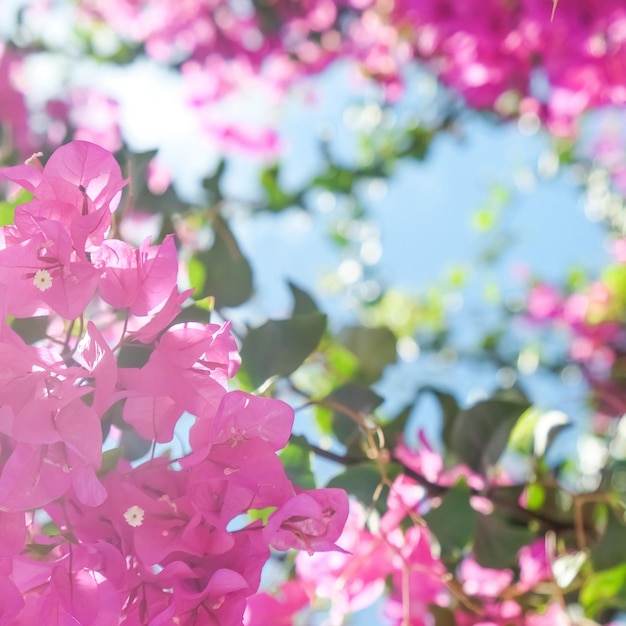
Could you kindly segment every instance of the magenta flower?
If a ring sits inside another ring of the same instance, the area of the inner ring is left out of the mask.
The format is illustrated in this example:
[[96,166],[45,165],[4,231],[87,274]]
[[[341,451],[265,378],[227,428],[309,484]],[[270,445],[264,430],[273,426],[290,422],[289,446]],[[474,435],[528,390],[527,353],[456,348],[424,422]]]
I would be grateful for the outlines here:
[[116,308],[123,309],[129,308],[132,315],[145,316],[166,301],[176,284],[178,268],[177,254],[172,235],[168,236],[160,246],[149,246],[149,240],[145,241],[137,251],[120,240],[108,240],[95,252],[92,258],[97,267],[102,267],[99,285],[99,292],[104,301]]
[[215,416],[208,425],[206,420],[197,420],[190,432],[190,442],[194,451],[222,444],[229,444],[233,449],[241,442],[249,440],[261,440],[270,444],[275,451],[282,449],[288,442],[293,423],[293,409],[286,404],[278,400],[260,397],[239,391],[232,391],[223,396]]
[[317,551],[342,550],[334,543],[340,536],[348,515],[348,501],[346,493],[339,489],[328,488],[309,491],[295,495],[279,508],[271,515],[263,532],[269,544],[276,549],[283,550],[290,548],[305,550],[310,554]]

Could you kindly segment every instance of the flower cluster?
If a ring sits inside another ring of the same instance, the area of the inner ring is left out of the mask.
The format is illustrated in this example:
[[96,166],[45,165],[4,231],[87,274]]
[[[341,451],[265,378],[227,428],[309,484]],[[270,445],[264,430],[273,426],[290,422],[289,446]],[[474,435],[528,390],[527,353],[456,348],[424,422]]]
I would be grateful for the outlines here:
[[623,387],[624,375],[624,364],[626,360],[626,334],[624,324],[624,313],[626,309],[626,241],[620,238],[614,245],[615,262],[607,267],[599,278],[569,293],[564,292],[554,286],[544,283],[538,283],[531,288],[528,295],[527,318],[534,324],[565,330],[570,359],[579,365],[591,389],[597,414],[598,426],[602,423],[604,417],[619,417],[626,411],[626,398]]
[[[238,148],[264,156],[277,156],[280,147],[276,130],[269,123],[253,124],[215,113],[231,95],[260,92],[269,104],[282,97],[287,88],[304,77],[318,74],[335,61],[349,59],[367,76],[382,86],[388,100],[395,101],[403,92],[408,68],[414,61],[425,61],[445,84],[460,94],[469,106],[508,116],[527,116],[532,124],[544,121],[551,132],[561,136],[575,135],[581,113],[606,105],[622,105],[626,100],[626,76],[622,60],[626,52],[626,10],[620,0],[559,2],[554,15],[552,0],[518,0],[514,2],[472,0],[461,4],[442,0],[427,0],[423,2],[376,0],[277,0],[261,3],[226,3],[215,0],[194,0],[181,4],[175,0],[162,0],[148,4],[131,0],[82,0],[75,8],[75,19],[85,30],[101,36],[108,28],[128,51],[142,49],[158,63],[179,68],[185,84],[188,103],[209,135],[224,148]],[[111,148],[120,146],[117,103],[94,89],[82,87],[69,94],[67,103],[49,102],[48,115],[55,122],[49,126],[57,144],[69,126],[78,130],[76,138],[95,139]],[[13,127],[19,149],[24,150],[27,117],[15,76],[16,56],[5,51],[0,54],[0,82],[11,96],[0,110],[0,116]],[[36,12],[40,22],[46,9],[39,7]]]
[[[268,616],[274,615],[272,623],[290,625],[313,604],[330,605],[329,624],[343,624],[346,616],[383,600],[382,624],[425,626],[437,618],[459,626],[551,626],[571,623],[564,608],[540,591],[529,609],[528,594],[542,587],[549,588],[553,575],[546,552],[546,542],[541,538],[520,549],[518,555],[519,571],[487,568],[479,565],[470,553],[460,555],[449,572],[452,561],[441,557],[437,542],[430,529],[423,524],[420,517],[437,505],[426,489],[410,477],[402,474],[393,482],[382,518],[366,512],[357,501],[351,501],[349,518],[340,540],[348,552],[310,555],[300,554],[296,557],[296,578],[282,584],[276,596],[262,592],[252,597],[248,604],[245,623],[251,626],[269,623]],[[469,485],[482,485],[483,479],[466,468],[455,468],[456,473],[444,471],[441,457],[431,450],[422,437],[422,449],[418,452],[401,443],[397,450],[407,467],[428,478],[442,490],[452,486],[461,474]],[[481,512],[486,512],[484,503],[477,496],[471,505]]]
[[[28,192],[32,199],[16,207],[14,223],[0,229],[0,351],[2,362],[0,382],[0,624],[162,625],[240,625],[247,597],[258,591],[261,569],[272,549],[296,548],[310,552],[334,550],[348,513],[346,494],[337,489],[301,491],[290,482],[276,453],[287,444],[293,420],[292,408],[281,401],[226,389],[240,362],[229,324],[175,323],[188,292],[179,292],[177,284],[178,259],[172,236],[155,246],[146,241],[137,249],[110,237],[113,213],[126,183],[112,154],[94,144],[77,141],[55,150],[43,168],[36,156],[27,164],[0,170],[0,176]],[[171,442],[178,422],[185,413],[196,417],[189,435],[190,452],[179,458],[154,456],[154,444]],[[131,463],[125,448],[128,433],[152,446],[153,453],[147,461]],[[251,510],[266,510],[267,521],[250,521]]]
[[604,2],[589,0],[573,3],[559,2],[552,17],[553,3],[545,0],[523,0],[507,3],[498,0],[459,3],[437,0],[416,3],[409,0],[395,2],[394,19],[398,29],[405,25],[413,30],[416,52],[420,57],[434,60],[437,73],[445,83],[458,90],[471,106],[504,112],[537,115],[546,120],[551,131],[560,135],[568,135],[573,132],[578,116],[586,110],[608,104],[622,105],[626,100],[626,75],[622,59],[626,53],[626,9],[619,0]]
[[184,60],[183,73],[196,85],[202,82],[204,97],[195,104],[207,104],[237,88],[237,82],[261,73],[268,84],[282,88],[300,77],[320,72],[336,59],[355,59],[365,74],[380,82],[391,100],[401,95],[405,68],[414,59],[428,60],[442,81],[462,94],[469,106],[508,114],[535,115],[546,121],[551,131],[562,136],[573,133],[580,113],[607,104],[622,105],[626,100],[626,76],[622,60],[626,52],[626,10],[619,0],[560,3],[554,15],[551,0],[522,0],[508,3],[497,0],[457,3],[441,0],[387,2],[383,0],[302,0],[297,2],[280,0],[248,9],[211,0],[188,2],[183,11],[174,0],[164,0],[148,8],[136,2],[85,0],[81,10],[92,19],[96,15],[133,43],[144,43],[149,55],[161,62]]

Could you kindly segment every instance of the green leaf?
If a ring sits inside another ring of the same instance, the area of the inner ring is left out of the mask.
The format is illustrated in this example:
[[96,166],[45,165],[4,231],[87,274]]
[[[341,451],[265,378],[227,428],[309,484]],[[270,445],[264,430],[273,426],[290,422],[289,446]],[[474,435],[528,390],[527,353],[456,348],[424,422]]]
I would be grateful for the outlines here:
[[452,434],[456,418],[460,412],[460,408],[454,396],[431,386],[425,386],[420,389],[420,392],[428,392],[433,394],[438,402],[441,409],[442,423],[442,439],[447,448],[452,448]]
[[126,459],[131,461],[139,459],[147,454],[153,446],[152,442],[145,439],[138,434],[135,430],[130,429],[128,430],[123,430],[121,435],[120,446],[122,450],[121,455]]
[[13,224],[14,220],[15,206],[12,202],[0,202],[0,226],[3,226]]
[[[220,216],[212,221],[215,238],[213,245],[209,250],[199,252],[194,255],[190,270],[190,279],[196,282],[191,284],[196,288],[196,294],[200,288],[200,297],[213,296],[216,308],[239,306],[248,300],[253,292],[253,282],[251,266],[242,253],[234,236],[225,221]],[[202,266],[204,273],[204,280],[201,287],[202,270],[198,267],[198,263]]]
[[316,489],[316,481],[311,466],[311,453],[307,447],[307,442],[305,438],[301,436],[292,436],[289,443],[279,454],[287,475],[291,481],[295,483],[298,487],[305,489]]
[[299,194],[285,192],[280,185],[279,180],[280,170],[278,165],[274,165],[262,171],[260,179],[261,184],[265,190],[268,210],[275,212],[281,211],[289,207],[300,203],[300,199]]
[[622,564],[610,569],[595,573],[588,577],[584,584],[580,593],[580,602],[585,610],[586,615],[593,618],[601,609],[614,608],[622,609],[626,608],[626,564]]
[[291,291],[294,301],[293,315],[305,314],[318,312],[319,310],[315,302],[309,294],[298,287],[293,282],[288,282],[288,285]]
[[413,411],[415,405],[413,403],[406,406],[393,418],[382,425],[382,430],[386,446],[391,447],[395,446],[400,436],[404,433],[407,424]]
[[276,506],[273,506],[262,509],[250,509],[246,512],[251,521],[261,520],[263,523],[263,525],[266,525],[271,514],[276,510]]
[[487,515],[477,514],[477,522],[474,543],[474,557],[480,565],[487,568],[499,569],[516,566],[517,561],[517,554],[520,548],[531,543],[536,535],[524,524],[517,524],[497,511]]
[[[381,477],[376,465],[370,462],[350,466],[343,472],[332,479],[327,486],[341,488],[359,500],[366,507],[371,506],[375,492],[378,488],[381,481]],[[384,488],[376,504],[377,510],[381,511],[386,510],[386,504],[388,493],[388,488]],[[386,467],[388,477],[392,480],[401,472],[400,466],[396,464],[388,464]]]
[[356,327],[348,327],[342,330],[338,337],[339,341],[359,359],[361,377],[363,381],[368,384],[375,382],[380,378],[386,365],[395,362],[397,357],[396,344],[396,338],[389,328],[385,327],[370,328],[358,326]]
[[316,348],[325,330],[327,319],[325,315],[320,313],[311,313],[303,315],[297,315],[287,320],[270,320],[258,328],[250,329],[243,341],[241,351],[242,363],[252,386],[257,387],[273,376],[288,376],[295,371]]
[[26,552],[31,558],[36,559],[42,560],[48,556],[54,549],[60,545],[59,543],[48,543],[44,544],[36,543],[28,543],[25,547]]
[[102,454],[102,459],[100,468],[98,472],[99,477],[103,476],[115,469],[122,455],[122,447],[117,447],[109,450],[104,451]]
[[433,626],[456,626],[456,620],[453,611],[445,607],[441,607],[437,605],[431,604],[428,609],[430,613],[435,620]]
[[131,343],[129,344],[123,345],[119,352],[118,359],[118,367],[123,368],[138,368],[143,367],[147,363],[152,352],[152,348],[143,344],[137,343]]
[[[368,387],[355,383],[347,383],[334,390],[325,398],[324,402],[340,405],[349,411],[363,415],[370,415],[383,402],[382,398]],[[334,408],[332,420],[332,428],[335,435],[340,442],[347,446],[353,445],[360,439],[362,431],[358,424],[339,408]]]
[[626,521],[622,509],[610,509],[605,530],[601,538],[593,547],[590,554],[592,566],[597,570],[602,570],[610,568],[622,563],[626,562]]
[[452,449],[459,458],[475,471],[483,473],[491,466],[495,464],[506,447],[511,432],[519,418],[529,406],[527,402],[515,399],[492,399],[480,402],[468,409],[461,411],[455,420],[450,439]]
[[190,287],[194,287],[194,292],[193,297],[197,298],[201,298],[206,280],[206,265],[198,254],[190,258],[187,263],[187,268],[189,283]]
[[461,557],[463,549],[467,546],[475,531],[477,514],[470,504],[471,491],[465,481],[458,481],[443,497],[440,506],[428,512],[424,517],[429,527],[439,542],[441,549],[441,554],[444,559],[457,559]]
[[19,192],[13,200],[8,200],[0,202],[0,226],[3,226],[13,224],[15,210],[17,206],[28,203],[33,197],[31,193],[22,189]]
[[48,316],[38,316],[40,317],[20,318],[14,318],[11,322],[11,328],[28,344],[32,344],[46,337],[49,318]]

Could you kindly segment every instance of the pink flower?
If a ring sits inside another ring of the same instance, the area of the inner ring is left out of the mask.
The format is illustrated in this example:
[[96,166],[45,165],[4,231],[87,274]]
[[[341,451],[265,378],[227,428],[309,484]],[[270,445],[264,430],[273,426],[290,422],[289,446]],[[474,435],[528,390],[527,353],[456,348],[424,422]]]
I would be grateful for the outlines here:
[[280,586],[277,593],[271,595],[265,592],[258,593],[248,598],[246,604],[246,611],[244,615],[244,626],[265,626],[269,624],[276,626],[292,626],[295,615],[310,603],[309,596],[299,581],[287,581]]
[[339,489],[328,488],[309,491],[295,495],[272,514],[263,532],[268,543],[276,549],[283,550],[294,548],[306,550],[310,554],[317,551],[335,550],[339,549],[335,542],[339,537],[344,526],[348,515],[348,502],[346,493]]
[[102,271],[98,287],[101,296],[105,302],[118,309],[129,309],[132,314],[138,316],[145,316],[165,302],[176,284],[178,268],[177,253],[172,236],[167,236],[160,246],[149,246],[149,240],[145,240],[137,251],[120,240],[108,240],[96,251],[92,258],[97,267],[101,267]]

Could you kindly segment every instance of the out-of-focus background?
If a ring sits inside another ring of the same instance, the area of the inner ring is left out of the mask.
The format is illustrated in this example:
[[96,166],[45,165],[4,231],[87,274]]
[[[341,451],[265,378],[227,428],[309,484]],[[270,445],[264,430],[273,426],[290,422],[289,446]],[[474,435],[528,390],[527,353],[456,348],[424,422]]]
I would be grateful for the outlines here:
[[[240,338],[269,319],[295,319],[298,307],[328,314],[323,346],[277,390],[296,405],[304,397],[326,397],[343,384],[342,401],[389,419],[410,408],[405,437],[414,444],[421,429],[436,449],[440,444],[441,425],[436,394],[416,401],[423,388],[454,394],[460,406],[468,406],[499,391],[520,391],[543,411],[559,409],[574,423],[551,450],[553,465],[575,458],[565,479],[573,489],[597,485],[613,417],[623,413],[622,368],[626,253],[624,199],[626,191],[626,9],[621,1],[377,0],[2,0],[0,11],[0,163],[10,165],[78,137],[113,150],[133,184],[123,203],[122,234],[133,242],[175,231],[182,257],[181,282],[196,288],[197,307],[207,315],[231,319]],[[340,430],[321,407],[297,411],[296,431],[316,441],[321,449],[342,450]],[[334,476],[338,467],[322,459],[316,466],[320,476]],[[254,366],[240,384],[255,388]],[[296,341],[292,348],[304,358],[310,351]],[[248,346],[250,362],[263,359]],[[10,193],[1,219],[11,212]],[[297,327],[297,336],[307,336],[307,326]],[[506,468],[515,475],[515,457]]]

